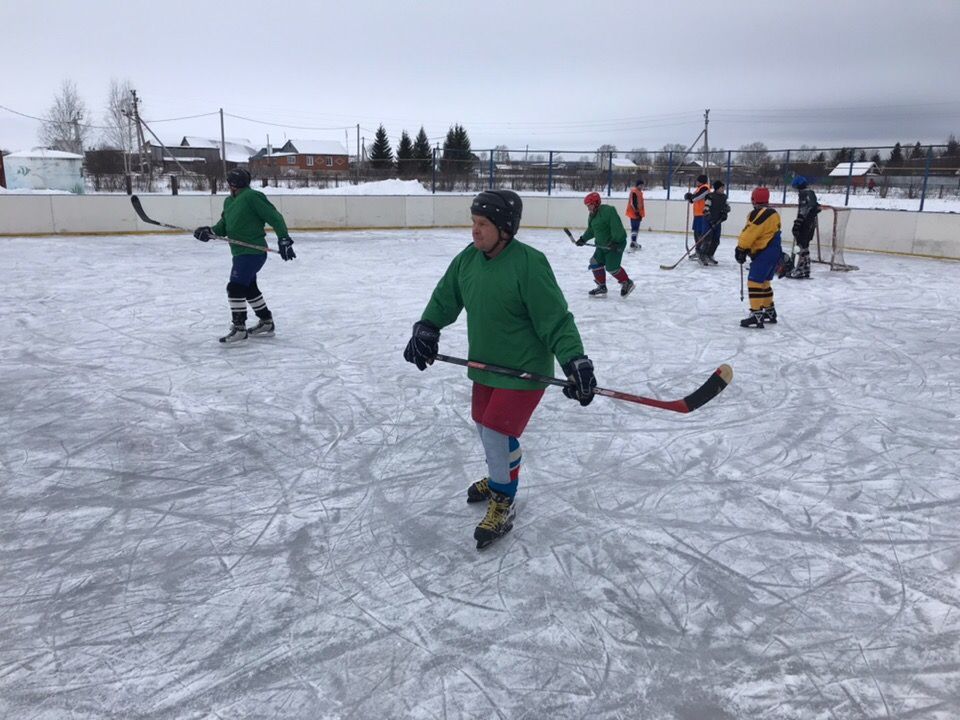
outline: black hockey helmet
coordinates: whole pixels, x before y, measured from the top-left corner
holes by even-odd
[[[515,236],[519,228],[522,212],[522,200],[518,194],[509,190],[488,190],[480,193],[474,198],[471,207],[471,214],[487,218],[499,229],[511,237]]]
[[[645,181],[641,178],[637,178],[635,182],[635,186],[638,187],[645,185]]]
[[[697,183],[704,184],[708,182],[708,178],[706,174],[700,174],[696,179]]]
[[[716,180],[713,184],[713,188],[714,190],[718,190],[723,187],[724,187],[724,183],[720,180]]]
[[[249,187],[251,180],[251,175],[245,168],[237,167],[229,171],[226,178],[228,185],[235,188],[242,188]]]

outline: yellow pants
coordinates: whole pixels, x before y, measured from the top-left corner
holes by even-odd
[[[747,283],[751,310],[755,311],[767,308],[774,309],[774,295],[770,280],[762,283],[749,280]]]

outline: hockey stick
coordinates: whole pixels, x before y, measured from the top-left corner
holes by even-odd
[[[193,234],[191,230],[177,226],[157,221],[151,218],[145,213],[138,195],[131,195],[131,202],[137,214],[143,222],[171,229]],[[213,239],[221,240],[232,244],[257,250],[267,252],[278,252],[268,247],[256,245],[220,236],[212,235]]]
[[[680,265],[685,258],[692,257],[693,252],[697,250],[701,243],[703,243],[712,232],[715,226],[711,225],[708,228],[695,243],[692,249],[688,249],[680,259],[675,263],[671,265],[664,265],[662,264],[659,266],[661,270],[670,270],[674,269]]]
[[[568,228],[564,227],[563,230],[571,241],[576,245],[577,245],[577,242]],[[582,244],[577,246],[585,246],[596,247],[594,243],[587,242]]]
[[[701,407],[718,395],[732,381],[733,371],[731,365],[723,364],[695,391],[680,400],[665,401],[598,387],[594,389],[594,394],[681,413],[688,413]],[[490,364],[439,354],[434,359],[476,369],[562,387],[572,385],[570,381]]]

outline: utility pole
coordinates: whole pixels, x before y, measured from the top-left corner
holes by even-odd
[[[140,159],[140,164],[141,174],[152,175],[149,157],[146,161],[146,171],[145,168],[144,147],[145,141],[138,109],[139,100],[136,90],[131,90],[133,106],[132,110],[137,132],[138,150],[138,155]]]
[[[357,122],[356,129],[357,144],[356,163],[356,184],[359,184],[360,180],[360,170],[359,166],[360,162],[360,126]]]
[[[709,109],[705,109],[704,116],[705,125],[704,128],[704,173],[710,178],[709,163],[709,148],[708,139]]]
[[[221,140],[221,160],[222,176],[225,182],[227,173],[226,166],[225,132],[224,129],[224,115],[222,107],[219,110],[220,118]]]

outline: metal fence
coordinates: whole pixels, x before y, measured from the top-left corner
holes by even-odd
[[[352,163],[348,173],[290,172],[254,177],[254,187],[330,188],[396,178],[417,181],[432,192],[475,192],[494,187],[551,195],[598,191],[610,196],[627,192],[642,177],[650,197],[677,198],[694,185],[698,176],[705,173],[710,181],[723,180],[728,193],[747,191],[761,184],[771,189],[774,199],[785,203],[792,178],[800,175],[832,205],[927,211],[960,211],[960,153],[946,144],[902,148],[899,156],[892,145],[879,147],[724,150],[711,151],[705,163],[703,152],[594,150],[590,151],[475,149],[466,160],[446,157],[441,149],[434,149],[430,158],[379,165],[366,159]],[[135,190],[223,191],[222,179],[201,175],[149,176],[135,174],[126,186]],[[94,184],[96,190],[122,190],[127,179],[113,176],[97,177]]]

